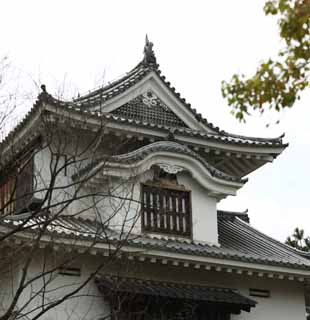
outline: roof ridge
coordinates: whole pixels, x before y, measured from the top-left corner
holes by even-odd
[[[247,209],[243,212],[230,211],[222,210],[217,210],[218,219],[219,218],[224,220],[228,219],[227,220],[238,218],[245,222],[249,224],[250,223],[250,219],[248,215],[248,209]]]
[[[118,77],[113,80],[109,81],[106,85],[100,86],[91,90],[89,90],[89,92],[77,97],[78,98],[73,99],[73,102],[80,102],[90,98],[101,92],[103,92],[112,88],[120,83],[124,81],[135,73],[140,71],[139,68],[143,67],[147,68],[148,67],[140,62],[132,69],[128,72]]]

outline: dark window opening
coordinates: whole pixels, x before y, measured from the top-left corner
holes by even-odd
[[[191,191],[174,189],[165,187],[160,187],[146,184],[142,184],[142,203],[141,207],[142,223],[142,231],[149,232],[160,233],[170,235],[176,235],[190,238],[192,235],[191,208]]]
[[[34,170],[34,161],[33,156],[31,156],[15,169],[8,171],[10,172],[0,183],[0,210],[1,214],[16,214],[34,210],[36,210],[40,204],[38,199],[34,199],[33,192],[34,184],[33,186]]]
[[[249,295],[254,297],[269,298],[270,296],[270,290],[259,289],[251,288],[249,290]]]
[[[59,274],[62,275],[67,276],[71,276],[80,277],[81,275],[81,269],[77,267],[63,267],[59,268]]]
[[[16,177],[14,176],[9,176],[3,181],[2,182],[0,186],[0,203],[1,213],[6,215],[11,213],[15,211],[15,207],[16,203],[15,204],[16,192]]]

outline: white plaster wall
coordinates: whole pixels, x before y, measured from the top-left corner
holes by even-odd
[[[263,284],[258,281],[255,287],[260,287],[264,288],[267,286],[271,291],[271,298],[266,298],[250,297],[258,303],[256,307],[249,313],[243,312],[239,315],[233,315],[231,320],[264,320],[268,319],[277,320],[306,320],[305,303],[303,289],[301,285],[299,285],[288,283],[271,283],[273,282]],[[245,295],[248,295],[249,290],[245,287],[246,283],[242,283],[239,288],[240,292]]]
[[[67,175],[63,169],[57,176],[55,185],[60,190],[53,190],[53,203],[63,203],[52,209],[57,213],[62,209],[64,214],[77,215],[92,218],[99,218],[109,226],[118,229],[123,229],[124,225],[126,230],[140,233],[141,229],[140,208],[140,194],[141,188],[140,183],[152,179],[153,171],[149,170],[135,177],[135,171],[126,173],[128,177],[101,179],[102,186],[98,186],[97,190],[92,190],[88,187],[84,187],[80,190],[78,195],[84,198],[76,200],[68,206],[66,201],[71,200],[78,186],[74,185],[68,186],[73,183],[71,178],[72,174],[78,172],[76,166],[80,167],[86,164],[95,155],[89,154],[84,154],[85,162],[71,165],[73,166],[67,168]],[[193,240],[218,245],[217,216],[217,200],[208,195],[208,191],[203,187],[187,172],[182,172],[177,174],[179,183],[191,191],[192,203],[192,224]],[[51,176],[51,153],[49,148],[41,149],[35,156],[36,190],[44,190],[34,194],[38,198],[43,198],[48,187]],[[75,154],[80,152],[74,148],[75,141],[72,146],[68,145],[63,151]],[[60,158],[59,166],[63,165],[64,159]],[[85,141],[82,138],[80,149]],[[101,193],[95,196],[93,191]],[[111,193],[112,197],[108,196]]]
[[[141,183],[153,178],[153,170],[151,169],[136,177],[132,173],[132,177],[122,178],[113,177],[106,179],[102,179],[102,186],[95,191],[101,193],[97,196],[93,196],[93,191],[89,189],[85,188],[80,191],[78,195],[84,195],[84,199],[76,200],[65,209],[64,213],[75,215],[81,215],[91,218],[99,218],[110,227],[121,231],[125,225],[125,230],[136,233],[140,233],[141,229],[140,208],[140,200]],[[182,172],[177,175],[179,184],[184,185],[186,189],[191,190],[193,240],[218,245],[217,216],[217,199],[213,198],[208,195],[208,190],[204,189],[188,172]],[[44,149],[37,154],[35,158],[37,189],[43,189],[47,188],[51,175],[50,162],[51,164],[51,155],[49,149]],[[65,187],[72,182],[71,175],[74,168],[69,168],[66,177],[62,171],[57,176],[56,186],[64,188],[57,190],[53,190],[53,203],[59,203],[71,199],[77,186]],[[41,192],[35,195],[42,198],[45,193]],[[53,210],[59,212],[61,205]]]
[[[49,275],[45,277],[45,283],[41,277],[25,289],[18,302],[17,310],[22,314],[27,315],[26,319],[31,319],[41,311],[41,306],[45,307],[63,297],[74,290],[84,282],[95,269],[98,264],[102,262],[103,257],[97,257],[97,261],[90,257],[83,257],[74,265],[81,268],[81,276],[73,276],[61,275],[56,272],[51,279]],[[45,313],[39,318],[46,320],[94,320],[102,318],[110,314],[110,310],[109,305],[105,302],[101,294],[98,290],[93,278],[86,286],[77,293],[63,302]],[[54,264],[49,261],[44,270],[41,257],[37,257],[34,264],[30,267],[27,279],[29,280],[45,271]],[[45,295],[41,294],[37,295],[38,291],[42,293],[42,286],[46,284]]]
[[[120,230],[125,226],[125,230],[130,230],[135,233],[140,233],[141,229],[140,204],[141,200],[140,196],[141,188],[141,183],[153,178],[153,170],[148,170],[143,174],[133,178],[126,182],[123,179],[115,178],[110,179],[110,185],[106,188],[113,191],[114,198],[104,197],[97,197],[96,207],[103,217],[103,221],[109,220],[109,226]],[[191,190],[192,213],[193,229],[193,240],[218,245],[217,216],[217,200],[209,196],[207,191],[195,180],[191,176],[188,172],[182,172],[177,175],[179,184],[184,186],[186,189]]]
[[[60,203],[69,199],[72,192],[73,192],[73,188],[70,188],[69,185],[71,182],[70,175],[69,171],[65,176],[65,170],[60,170],[56,175],[55,171],[55,163],[53,162],[51,153],[48,148],[44,148],[35,154],[34,163],[35,178],[34,179],[34,189],[35,193],[34,196],[40,199],[44,199],[47,191],[51,191],[50,186],[50,181],[53,174],[56,179],[54,184],[52,187],[52,199],[51,204]],[[64,164],[64,159],[62,156],[59,160],[56,170],[59,170]]]
[[[108,222],[108,226],[114,229],[137,234],[141,233],[141,218],[140,214],[141,200],[141,183],[142,183],[153,178],[153,170],[149,170],[144,173],[136,177],[130,177],[127,179],[116,177],[112,177],[108,180],[106,185],[102,187],[103,193],[111,193],[110,197],[101,196],[95,197],[96,204],[94,207],[95,217],[99,215],[102,220]]]
[[[134,277],[138,277],[162,281],[171,281],[209,286],[210,287],[220,287],[236,289],[240,293],[249,298],[257,302],[257,306],[251,309],[251,312],[242,311],[240,315],[232,315],[231,320],[306,320],[304,288],[302,283],[294,281],[259,278],[255,276],[237,275],[213,271],[209,271],[202,269],[195,269],[180,267],[174,267],[170,265],[154,264],[141,263],[135,263],[133,267],[127,272],[127,276]],[[249,296],[249,288],[270,290],[271,298],[259,298]]]
[[[51,208],[51,212],[66,214],[82,216],[82,215],[89,216],[90,212],[94,209],[96,202],[93,195],[93,191],[84,189],[82,188],[72,180],[71,176],[85,165],[87,160],[83,163],[77,162],[67,166],[66,170],[62,169],[55,175],[56,179],[51,191],[52,193],[52,199],[50,205],[57,205]],[[44,199],[46,193],[50,186],[51,177],[54,169],[54,164],[50,150],[46,148],[37,152],[34,159],[35,169],[35,192],[34,196],[40,199]],[[61,156],[59,160],[57,169],[61,168],[65,162],[64,156]],[[43,206],[48,206],[47,200]],[[72,203],[71,202],[72,199],[76,199]]]
[[[192,212],[193,240],[197,241],[206,242],[212,244],[218,245],[218,238],[217,215],[217,199],[208,196],[208,190],[204,189],[198,182],[191,177],[189,173],[183,172],[178,174],[178,180],[180,184],[184,185],[187,189],[191,190],[192,204]]]
[[[3,264],[1,268],[0,281],[0,316],[3,315],[9,306],[13,298],[16,288],[18,273],[17,271],[10,262],[5,262],[3,267]]]
[[[159,263],[153,264],[145,262],[132,262],[125,260],[102,270],[102,273],[113,274],[146,279],[203,285],[211,287],[222,287],[236,289],[242,294],[258,302],[257,306],[251,309],[250,313],[243,311],[238,315],[232,315],[231,320],[306,320],[305,312],[304,291],[303,284],[298,282],[285,280],[263,279],[253,276],[245,276],[205,270],[180,267],[176,267],[171,265],[164,265]],[[73,298],[68,299],[65,303],[54,308],[41,318],[45,320],[64,320],[68,319],[73,320],[95,320],[108,314],[110,311],[108,304],[104,301],[92,279],[90,284]],[[68,290],[72,290],[86,278],[104,258],[99,254],[95,256],[81,256],[78,260],[76,266],[80,266],[82,273],[80,277],[74,277],[58,275],[52,282],[47,289],[51,290],[45,297],[46,301],[53,301],[54,298],[63,296]],[[26,290],[19,302],[18,307],[21,308],[35,293],[42,284],[42,281],[38,281]],[[265,298],[249,297],[249,288],[265,289],[270,290],[271,295],[270,298]],[[30,277],[39,274],[43,271],[43,266],[41,258],[37,257],[30,269]],[[38,296],[31,304],[26,307],[28,311],[40,306],[42,302],[42,296]],[[50,255],[58,256],[61,254],[56,252]],[[28,316],[32,318],[34,313]]]

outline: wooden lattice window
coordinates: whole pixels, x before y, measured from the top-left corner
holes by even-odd
[[[155,233],[159,233],[171,235],[176,235],[189,238],[192,236],[191,205],[191,195],[190,191],[155,186],[146,184],[142,184],[142,203],[141,207],[142,225],[142,231]]]
[[[1,214],[6,214],[21,213],[27,211],[31,201],[33,197],[33,175],[34,171],[33,164],[33,157],[31,157],[17,168],[10,170],[10,174],[6,177],[0,182],[0,210]]]
[[[3,180],[0,186],[0,206],[1,214],[9,214],[15,211],[16,203],[15,204],[16,192],[16,177],[12,176],[11,177],[7,177],[4,181]]]

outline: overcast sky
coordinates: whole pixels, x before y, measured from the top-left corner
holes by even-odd
[[[252,225],[264,232],[283,241],[296,226],[303,227],[310,235],[309,188],[310,93],[305,94],[292,110],[279,114],[268,113],[264,118],[254,114],[245,124],[240,124],[231,116],[229,108],[221,96],[221,81],[230,79],[233,73],[241,72],[247,74],[254,72],[257,64],[265,58],[275,55],[281,46],[277,31],[276,19],[269,17],[264,17],[263,8],[264,1],[258,0],[187,1],[175,0],[86,1],[2,0],[0,10],[0,56],[7,54],[18,76],[19,84],[36,95],[39,89],[34,85],[44,83],[50,93],[55,94],[63,91],[67,97],[82,93],[116,78],[127,72],[141,60],[146,32],[154,45],[154,49],[162,72],[188,102],[214,124],[227,131],[249,135],[273,137],[286,133],[285,140],[291,144],[279,158],[248,176],[250,180],[237,196],[221,201],[219,205],[221,209],[242,211],[248,208]],[[17,114],[22,115],[25,109],[19,109]],[[32,101],[26,104],[30,109]],[[279,119],[281,124],[274,124]]]

